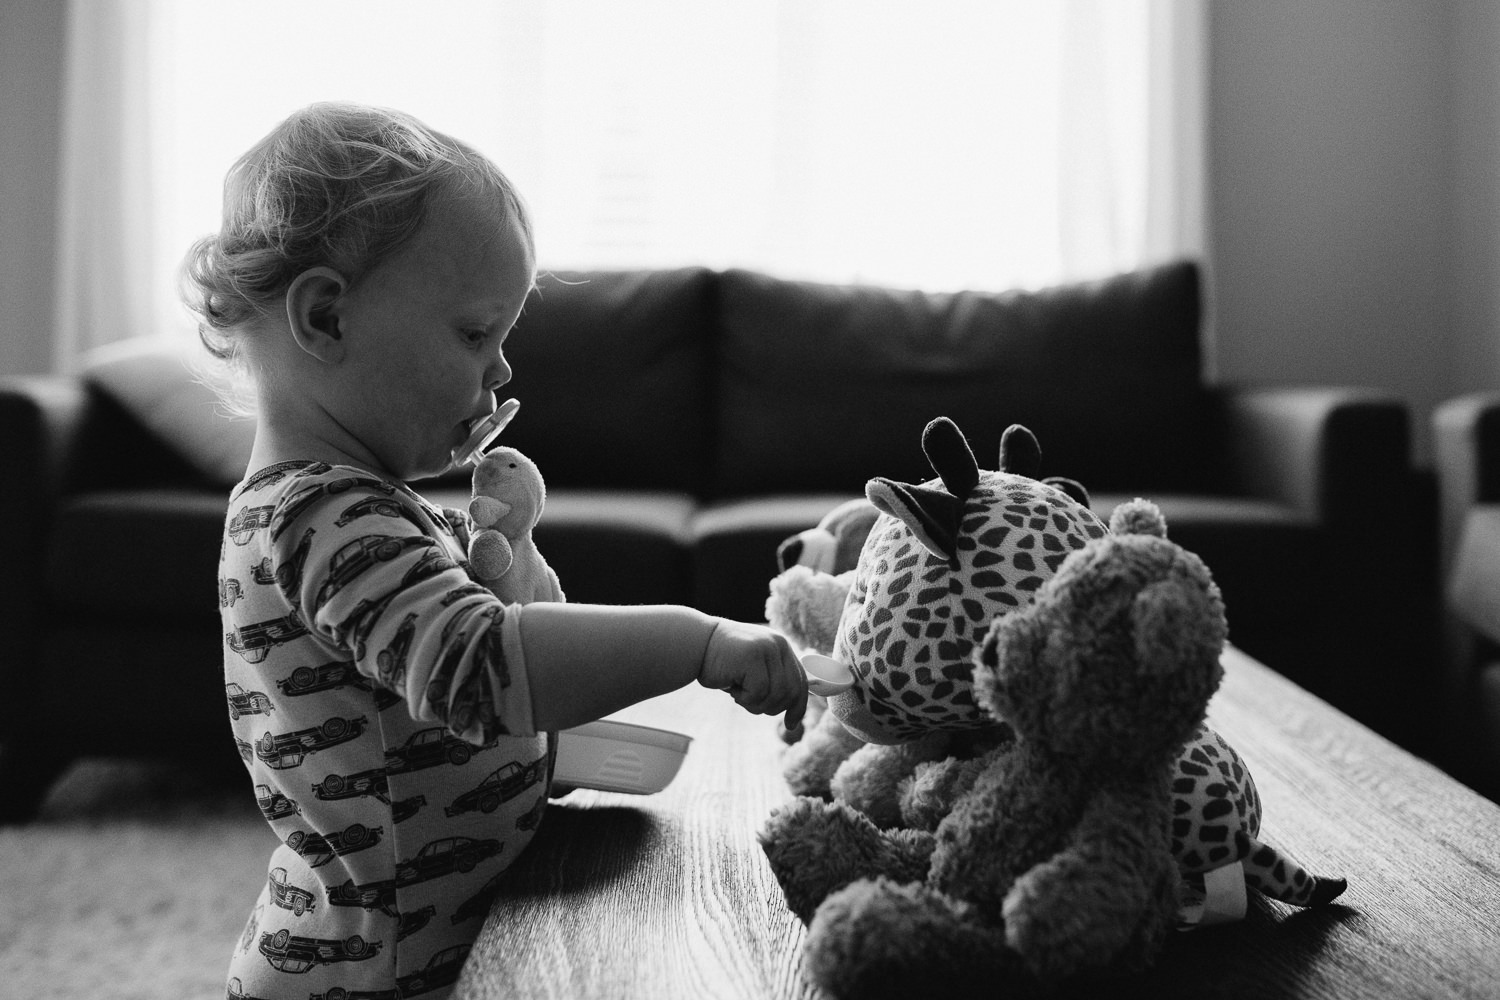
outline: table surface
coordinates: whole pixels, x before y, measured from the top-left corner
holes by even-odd
[[[1154,969],[1110,992],[1113,997],[1500,998],[1500,808],[1240,652],[1225,652],[1225,681],[1210,706],[1209,723],[1237,749],[1253,771],[1264,806],[1263,833],[1316,872],[1347,877],[1350,887],[1333,907],[1304,911],[1255,897],[1245,921],[1176,935]],[[724,695],[695,686],[632,708],[617,717],[687,733],[695,739],[676,781],[654,797],[578,791],[550,806],[535,841],[510,872],[459,981],[455,998],[820,998],[801,975],[802,924],[788,911],[755,836],[769,811],[790,797],[779,773],[780,743],[769,718],[746,715]]]

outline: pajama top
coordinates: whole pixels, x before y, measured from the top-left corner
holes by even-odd
[[[519,629],[520,607],[504,605],[466,573],[467,516],[438,509],[404,486],[353,467],[298,461],[271,466],[248,477],[231,495],[219,567],[227,701],[232,728],[264,816],[282,842],[269,861],[267,879],[231,959],[227,996],[266,999],[447,997],[496,891],[499,877],[529,841],[545,806],[552,757],[547,734],[535,734]]]

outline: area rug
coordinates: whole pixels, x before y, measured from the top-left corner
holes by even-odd
[[[224,997],[226,968],[266,871],[266,860],[277,842],[259,813],[246,774],[205,773],[177,765],[91,760],[76,765],[54,788],[37,820],[20,826],[0,826],[0,996],[29,1000],[77,1000],[99,997],[151,1000],[194,1000]]]

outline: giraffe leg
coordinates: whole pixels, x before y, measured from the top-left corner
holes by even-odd
[[[1272,898],[1294,905],[1307,907],[1325,905],[1340,895],[1347,888],[1347,881],[1341,878],[1320,877],[1311,873],[1275,847],[1262,841],[1252,840],[1250,853],[1243,859],[1246,881],[1251,887]]]

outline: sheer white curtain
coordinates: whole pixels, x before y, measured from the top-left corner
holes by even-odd
[[[1099,275],[1178,254],[1199,254],[1204,246],[1202,182],[1204,0],[937,0],[922,4],[876,0],[527,0],[424,3],[335,0],[72,0],[58,345],[63,367],[84,347],[121,336],[190,328],[175,298],[175,266],[190,239],[216,227],[220,182],[231,161],[292,109],[317,99],[347,99],[400,107],[481,147],[514,178],[536,213],[542,267],[744,266],[790,277],[930,288],[1004,288]]]

